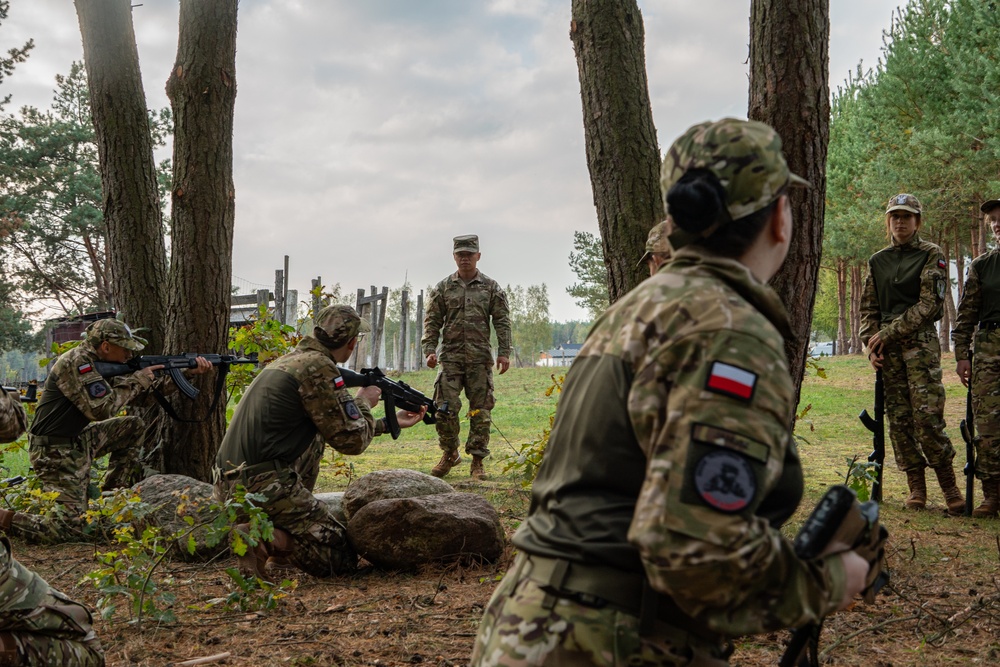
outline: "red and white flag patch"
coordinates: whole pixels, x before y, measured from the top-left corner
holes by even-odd
[[[946,268],[946,263],[944,259],[940,258],[939,258],[937,263],[939,268],[943,269]]]
[[[748,402],[752,397],[757,379],[757,374],[726,363],[717,361],[712,363],[705,388],[711,391],[740,399]]]
[[[345,387],[345,381],[343,377],[338,375],[338,376],[334,378],[334,383],[335,389],[341,389]]]
[[[87,363],[82,365],[78,366],[78,370],[79,374],[84,374],[89,373],[93,371],[93,367],[91,363]]]

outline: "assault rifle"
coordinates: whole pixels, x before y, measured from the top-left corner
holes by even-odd
[[[19,394],[21,403],[33,403],[37,402],[37,391],[38,387],[37,384],[32,383],[27,385],[24,394],[20,394],[20,389],[16,387],[3,386],[1,390],[8,392]]]
[[[422,420],[426,424],[435,424],[437,412],[447,413],[447,403],[439,408],[432,399],[401,381],[397,382],[387,377],[381,369],[375,367],[357,372],[344,368],[339,369],[346,387],[358,387],[375,386],[381,389],[387,423],[393,439],[397,439],[401,433],[396,414],[397,408],[412,412],[419,412],[423,406],[427,406],[427,411]]]
[[[866,409],[859,414],[859,419],[872,434],[873,438],[873,450],[867,460],[877,464],[876,479],[871,492],[871,499],[878,503],[882,503],[882,491],[883,471],[885,454],[884,413],[885,397],[882,370],[876,370],[874,407],[875,417],[871,417]]]
[[[879,504],[873,500],[858,504],[855,493],[845,485],[835,485],[829,489],[803,525],[792,545],[796,554],[805,561],[853,549],[870,563],[866,588],[862,592],[865,603],[872,603],[880,589],[890,580],[884,561],[884,546],[889,533],[879,522]],[[778,667],[818,667],[818,642],[822,622],[804,626],[796,630],[780,662]]]
[[[972,398],[972,381],[970,376],[968,387],[966,405],[966,416],[960,423],[960,431],[966,446],[966,463],[963,471],[966,476],[965,516],[971,516],[973,502],[976,461],[976,454],[974,444],[974,436],[975,432],[973,403]]]
[[[182,372],[183,370],[197,367],[196,357],[203,357],[213,365],[221,367],[220,376],[224,376],[232,365],[257,363],[256,354],[249,357],[239,357],[231,355],[196,353],[186,353],[179,355],[143,355],[132,358],[124,363],[106,362],[102,361],[94,362],[94,367],[101,376],[108,378],[130,374],[148,367],[162,365],[161,371],[169,374],[174,383],[184,395],[193,400],[200,394],[199,390],[190,383]]]

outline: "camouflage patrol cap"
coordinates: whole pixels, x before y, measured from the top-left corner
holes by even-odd
[[[983,203],[980,208],[981,212],[988,213],[992,210],[1000,206],[1000,199],[992,199]]]
[[[464,252],[471,252],[475,253],[480,252],[479,247],[479,240],[477,235],[463,235],[454,237],[453,241],[454,245],[453,253]]]
[[[125,322],[112,318],[98,320],[89,325],[86,330],[86,340],[96,347],[102,342],[106,341],[134,352],[142,351],[147,341],[134,335],[131,329]]]
[[[907,211],[915,214],[920,215],[922,211],[921,205],[918,199],[912,194],[903,193],[894,196],[889,199],[886,209],[886,214],[899,210]]]
[[[357,335],[370,332],[371,328],[368,322],[360,317],[356,310],[350,306],[338,304],[325,307],[317,315],[315,321],[315,329],[321,330],[322,333],[316,336],[328,347],[339,347],[345,344]]]
[[[731,221],[738,220],[758,211],[772,203],[785,186],[810,186],[809,182],[790,172],[781,149],[781,139],[774,129],[762,122],[727,118],[716,121],[708,121],[693,126],[677,139],[666,153],[661,170],[661,193],[666,207],[667,192],[688,170],[699,169],[708,170],[718,178],[726,193],[725,204]]]
[[[669,228],[668,220],[664,220],[653,227],[650,231],[648,235],[645,247],[645,253],[639,261],[637,266],[641,266],[647,262],[651,257],[653,253],[670,253],[672,249],[668,238]]]

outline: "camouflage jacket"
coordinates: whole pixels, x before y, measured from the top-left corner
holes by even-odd
[[[861,321],[860,336],[864,345],[877,331],[884,342],[893,344],[940,319],[948,283],[947,264],[939,247],[920,238],[917,233],[908,242],[901,245],[896,243],[874,254],[869,261],[869,270],[863,286],[860,309]]]
[[[509,357],[511,353],[511,329],[507,299],[498,283],[481,272],[466,284],[456,272],[436,285],[430,294],[424,319],[421,346],[424,357],[436,352],[440,340],[439,361],[455,363],[481,363],[492,364],[490,337],[490,322],[496,333],[498,344],[498,357]]]
[[[154,385],[160,387],[168,378],[151,380],[144,374],[138,372],[128,375],[105,379],[95,370],[94,363],[100,360],[94,346],[85,341],[59,356],[52,364],[37,405],[34,419],[30,431],[31,435],[40,436],[77,437],[88,423],[105,420],[116,416],[122,408]]]
[[[973,338],[976,327],[980,321],[993,322],[1000,322],[1000,250],[992,250],[976,258],[970,265],[961,298],[957,309],[956,322],[951,334],[957,362],[971,359]]]
[[[670,596],[693,620],[710,630],[730,637],[804,624],[831,612],[844,594],[845,576],[839,558],[804,562],[779,530],[801,500],[803,481],[797,450],[789,432],[794,406],[794,393],[781,337],[788,328],[785,311],[776,294],[736,261],[714,257],[690,245],[678,251],[673,260],[617,302],[596,323],[567,375],[546,454],[533,487],[531,511],[512,541],[530,553],[643,573],[655,589]]]
[[[0,443],[12,442],[18,438],[25,432],[27,425],[27,417],[18,395],[4,391],[0,391]]]
[[[339,369],[329,350],[313,337],[306,336],[298,344],[296,349],[273,362],[260,372],[246,391],[235,411],[216,458],[216,465],[223,470],[275,460],[289,465],[302,454],[318,434],[335,449],[345,454],[359,454],[365,450],[373,437],[383,432],[383,421],[374,419],[368,402],[362,398],[353,398],[344,386]]]

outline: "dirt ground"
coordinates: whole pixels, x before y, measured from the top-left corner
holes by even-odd
[[[111,622],[98,620],[96,627],[106,649],[108,666],[161,666],[228,653],[229,657],[202,664],[251,665],[464,665],[469,657],[476,627],[493,587],[512,557],[510,550],[497,565],[428,567],[418,573],[389,573],[367,568],[354,577],[330,581],[300,576],[297,588],[270,611],[248,613],[194,608],[234,590],[224,570],[236,563],[231,557],[207,565],[166,561],[156,570],[164,587],[177,594],[175,623],[161,624],[146,620],[137,628],[120,609]],[[860,604],[827,620],[822,637],[825,664],[882,667],[910,665],[993,664],[1000,658],[1000,535],[1000,521],[935,518],[933,509],[919,515],[888,508],[882,512],[893,536],[889,556],[892,581],[873,605]],[[79,581],[93,567],[93,546],[34,547],[16,542],[15,555],[63,591],[94,606],[98,596],[91,583]],[[776,665],[789,632],[753,637],[739,643],[731,664],[755,666]]]

